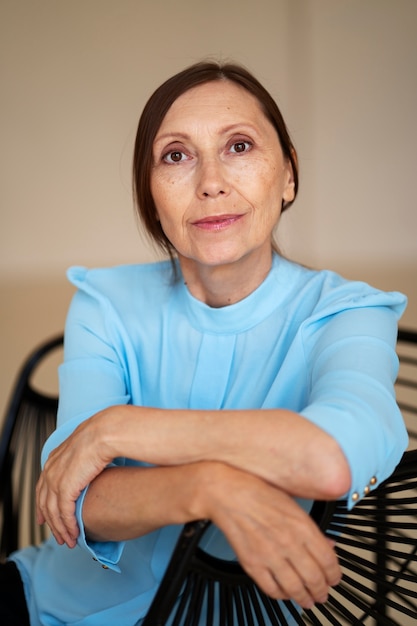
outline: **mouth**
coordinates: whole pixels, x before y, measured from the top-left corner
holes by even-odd
[[[192,222],[192,225],[200,229],[210,231],[217,231],[222,230],[229,227],[233,225],[239,221],[243,218],[244,214],[224,214],[220,215],[208,216]]]

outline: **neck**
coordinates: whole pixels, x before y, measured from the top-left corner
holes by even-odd
[[[270,270],[272,261],[272,251],[267,259],[264,254],[261,259],[254,260],[251,255],[236,262],[215,266],[209,266],[198,264],[187,258],[179,256],[179,261],[185,284],[192,295],[197,299],[214,308],[218,308],[230,305],[242,300],[256,290],[265,279]]]

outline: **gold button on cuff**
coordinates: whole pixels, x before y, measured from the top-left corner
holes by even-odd
[[[359,494],[356,492],[352,493],[352,497],[351,495],[352,501],[354,501],[355,502],[359,500]]]
[[[374,476],[373,476],[370,481],[371,486],[372,485],[375,485],[377,482],[377,478]]]
[[[102,568],[106,570],[109,569],[108,566],[104,565],[102,565]]]
[[[364,494],[365,496],[369,494],[371,489],[369,488],[371,487],[367,486],[364,489]]]

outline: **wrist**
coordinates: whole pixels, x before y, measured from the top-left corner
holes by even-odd
[[[195,464],[198,474],[195,497],[193,503],[193,511],[192,515],[193,519],[209,519],[213,521],[219,508],[223,506],[224,500],[230,492],[234,473],[240,471],[223,463],[214,461],[204,461]]]
[[[127,415],[123,418],[123,413],[124,405],[120,406],[114,406],[104,409],[93,416],[90,420],[94,428],[93,435],[95,439],[95,445],[100,447],[102,455],[109,462],[119,456],[127,456],[121,450],[123,446],[121,439],[125,432]],[[119,423],[123,419],[123,424]]]

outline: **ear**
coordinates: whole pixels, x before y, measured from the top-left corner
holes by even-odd
[[[287,160],[284,167],[285,171],[284,172],[284,179],[283,200],[283,204],[294,201],[295,195],[295,183],[293,169],[291,161]]]

